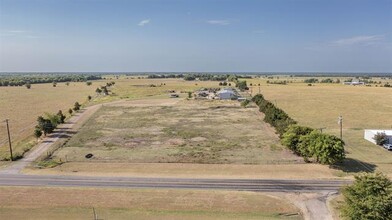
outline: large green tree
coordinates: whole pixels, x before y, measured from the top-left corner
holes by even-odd
[[[44,133],[45,137],[46,135],[52,133],[53,131],[56,127],[51,121],[50,119],[46,119],[41,116],[40,115],[37,119],[38,124],[35,128],[40,130]]]
[[[313,131],[313,129],[309,127],[301,126],[297,125],[293,124],[295,125],[290,125],[287,130],[282,136],[281,143],[297,154],[299,154],[299,151],[298,146],[300,142],[300,138],[305,135],[307,135]]]
[[[392,182],[386,176],[379,173],[374,174],[364,174],[356,176],[353,184],[344,188],[342,192],[345,202],[342,208],[342,215],[346,218],[352,220],[364,219],[369,220],[388,220],[392,219]]]
[[[310,158],[314,158],[316,162],[323,164],[334,164],[342,161],[345,157],[345,152],[344,147],[345,143],[342,140],[335,136],[327,134],[324,134],[315,130],[310,133],[306,135],[301,136],[299,140],[298,149],[301,155],[307,160]]]

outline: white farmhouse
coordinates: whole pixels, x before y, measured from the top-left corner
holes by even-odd
[[[219,99],[226,100],[237,99],[238,97],[237,92],[230,88],[226,88],[224,89],[223,89],[217,92],[217,95]]]
[[[385,133],[387,137],[388,140],[387,143],[391,143],[392,145],[392,130],[372,130],[368,129],[366,130],[365,130],[364,134],[364,138],[369,141],[375,144],[376,144],[376,141],[373,139],[376,134],[379,133]]]

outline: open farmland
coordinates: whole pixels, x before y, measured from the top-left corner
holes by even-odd
[[[256,84],[261,82],[261,93],[279,107],[283,109],[291,116],[301,124],[315,128],[323,128],[323,132],[325,132],[339,136],[339,127],[337,120],[339,115],[343,115],[343,138],[346,143],[347,159],[342,169],[349,172],[370,171],[378,170],[386,173],[392,176],[392,153],[363,139],[364,129],[391,129],[392,123],[392,89],[383,87],[350,86],[338,84],[314,84],[314,86],[309,86],[303,83],[290,83],[286,85],[276,85],[266,84],[264,79],[253,79],[248,81]],[[259,91],[256,85],[253,89],[254,94]]]
[[[279,140],[273,129],[263,122],[261,117],[256,108],[242,108],[237,101],[205,101],[164,99],[160,100],[124,102],[117,104],[105,105],[58,151],[54,155],[54,160],[73,162],[103,161],[130,162],[138,163],[142,162],[155,163],[219,163],[252,164],[297,163],[303,160],[291,153],[279,144]],[[91,153],[95,156],[90,159],[84,158],[87,153]]]
[[[106,83],[102,81],[94,81],[91,86],[87,86],[85,82],[73,82],[68,86],[63,83],[58,83],[56,87],[53,87],[51,83],[43,84],[33,84],[30,90],[25,87],[0,87],[0,122],[0,159],[8,155],[8,146],[6,128],[5,123],[2,121],[7,118],[9,119],[11,135],[13,143],[14,151],[17,153],[21,153],[24,148],[30,147],[34,142],[32,136],[37,117],[47,112],[50,113],[57,113],[57,111],[62,110],[65,114],[69,108],[71,108],[76,101],[82,103],[86,101],[88,95],[94,95],[95,91],[95,88]],[[31,144],[27,143],[31,141]]]
[[[130,190],[122,189],[71,188],[17,187],[0,187],[0,219],[24,219],[28,212],[28,219],[93,219],[93,209],[94,207],[99,219],[293,219],[301,219],[298,209],[289,203],[284,201],[261,193],[245,192],[188,190],[142,189],[134,189]]]
[[[204,87],[218,87],[219,81],[186,81],[182,79],[167,78],[161,79],[149,79],[144,77],[140,77],[120,76],[117,80],[112,76],[105,76],[110,81],[114,80],[116,82],[115,86],[111,89],[113,94],[109,96],[94,100],[91,104],[106,102],[115,100],[126,99],[156,99],[167,98],[169,94],[168,91],[172,90],[176,91],[179,95],[183,97],[187,97],[187,92],[191,92]]]

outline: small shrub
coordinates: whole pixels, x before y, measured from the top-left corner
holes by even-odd
[[[377,133],[373,138],[376,142],[376,144],[381,146],[382,145],[386,143],[387,141],[387,137],[385,133],[383,132],[377,132]]]

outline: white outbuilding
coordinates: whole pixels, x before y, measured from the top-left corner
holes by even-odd
[[[376,144],[376,141],[373,139],[376,134],[379,133],[385,133],[385,134],[387,137],[387,143],[388,143],[392,144],[392,130],[376,130],[366,129],[364,133],[364,138],[369,141],[375,144]]]
[[[219,99],[226,100],[237,99],[238,97],[237,92],[230,88],[226,88],[224,89],[223,89],[217,92],[217,97],[218,95]]]

